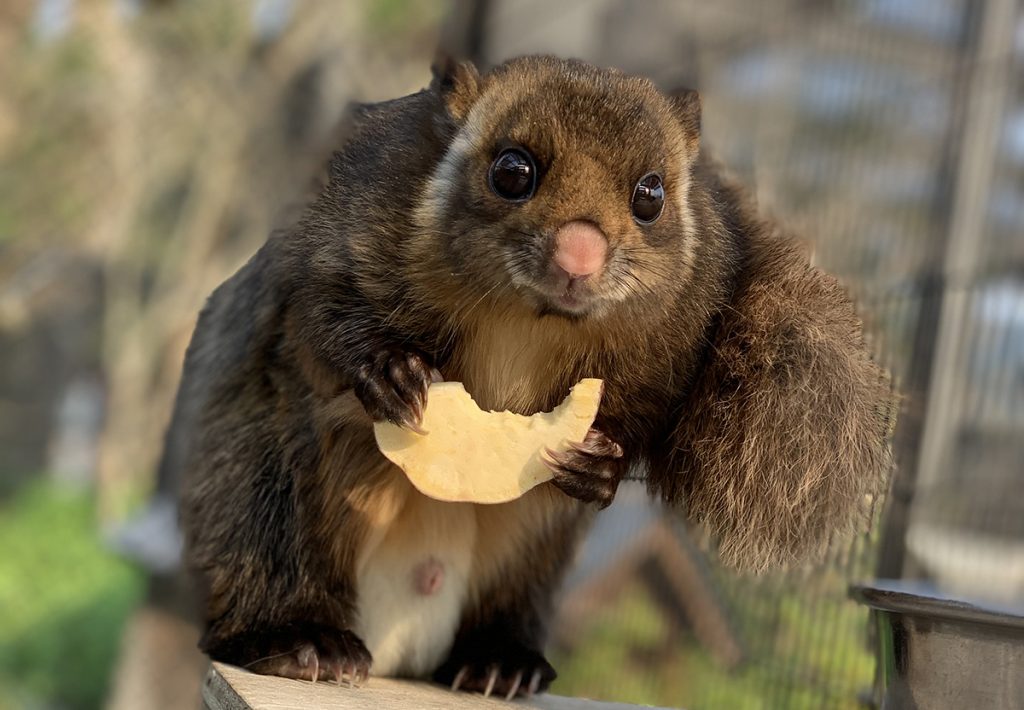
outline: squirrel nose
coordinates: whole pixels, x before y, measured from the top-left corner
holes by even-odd
[[[608,243],[605,234],[593,223],[581,220],[575,220],[562,225],[555,234],[555,251],[553,257],[554,264],[569,275],[569,279],[581,279],[598,273],[605,265]]]

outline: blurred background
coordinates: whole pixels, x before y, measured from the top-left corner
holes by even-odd
[[[483,0],[5,0],[0,7],[0,708],[195,708],[204,662],[193,647],[198,636],[180,604],[173,502],[154,471],[185,347],[203,298],[257,249],[271,229],[294,219],[337,139],[346,104],[408,94],[429,82],[429,63],[438,46],[487,66],[523,52],[550,52],[646,74],[666,88],[698,87],[704,99],[705,143],[751,187],[762,206],[815,245],[815,261],[839,275],[859,302],[879,357],[892,371],[905,401],[893,444],[897,467],[888,501],[876,501],[873,527],[813,569],[751,579],[723,569],[701,537],[626,485],[588,540],[568,581],[552,645],[559,694],[694,708],[870,708],[876,666],[866,610],[846,597],[849,582],[879,577],[926,580],[954,595],[1019,604],[1024,598],[1024,78],[1024,16],[1017,0],[521,0],[515,3]]]

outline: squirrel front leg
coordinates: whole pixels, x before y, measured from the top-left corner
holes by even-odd
[[[552,483],[567,495],[586,503],[597,503],[601,509],[608,507],[613,500],[619,484],[628,468],[629,463],[622,446],[614,440],[597,424],[588,431],[582,442],[570,443],[568,451],[556,452],[549,449],[542,459],[553,471]]]
[[[419,432],[429,384],[441,380],[440,372],[433,365],[433,360],[411,334],[396,332],[387,326],[382,312],[394,310],[391,305],[375,306],[357,287],[350,285],[320,290],[309,284],[297,292],[293,301],[293,320],[298,324],[297,335],[319,372],[326,372],[333,388],[343,390],[351,389],[374,421],[387,421]]]

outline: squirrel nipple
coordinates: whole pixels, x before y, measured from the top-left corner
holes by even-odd
[[[426,560],[413,567],[413,586],[416,593],[423,596],[430,596],[435,594],[441,589],[444,579],[444,565],[436,558],[431,556]]]

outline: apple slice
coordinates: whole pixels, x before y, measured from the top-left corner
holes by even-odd
[[[569,443],[582,442],[597,415],[604,384],[600,379],[583,379],[573,387],[564,401],[551,412],[525,416],[509,412],[487,412],[480,409],[460,382],[443,382],[430,384],[422,425],[427,434],[419,434],[387,422],[374,423],[375,440],[383,454],[402,469],[417,489],[435,499],[454,502],[499,503],[516,499],[537,485],[552,478],[552,473],[541,459],[544,450],[565,451]]]

